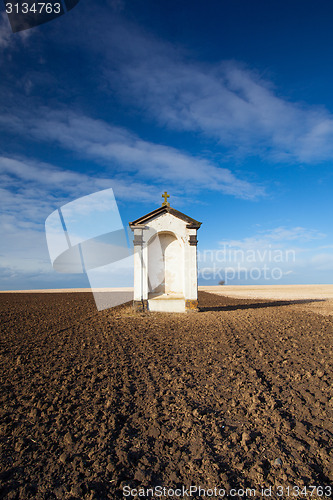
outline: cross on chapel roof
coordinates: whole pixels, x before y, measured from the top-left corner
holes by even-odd
[[[164,203],[163,201],[162,206],[166,206],[170,207],[170,203],[167,200],[168,197],[169,199],[170,195],[169,196],[165,190],[164,194],[162,194],[162,198],[164,198]]]

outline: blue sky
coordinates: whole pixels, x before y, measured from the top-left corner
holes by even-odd
[[[331,1],[223,0],[193,1],[110,0],[89,2],[82,0],[75,8],[64,16],[31,30],[12,34],[3,8],[0,19],[0,185],[1,197],[0,290],[89,286],[86,276],[59,274],[52,269],[45,238],[44,221],[54,210],[78,198],[103,189],[113,188],[124,225],[158,207],[162,201],[161,194],[167,189],[172,206],[203,223],[198,235],[200,284],[217,284],[228,268],[228,284],[333,283],[332,189],[333,185],[333,5]]]

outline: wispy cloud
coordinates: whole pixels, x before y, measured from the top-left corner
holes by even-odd
[[[124,22],[123,26],[118,26],[110,38],[109,63],[104,63],[104,72],[109,82],[109,86],[118,91],[126,101],[138,107],[140,111],[150,115],[160,126],[166,126],[173,130],[188,131],[201,134],[228,148],[236,154],[257,154],[272,161],[309,163],[325,161],[333,158],[333,115],[322,107],[308,106],[302,103],[293,102],[279,95],[273,85],[254,70],[234,61],[222,61],[208,64],[193,60],[191,55],[159,40],[150,37]],[[114,53],[119,54],[115,62]]]
[[[55,209],[71,200],[95,191],[112,187],[118,200],[124,201],[136,199],[139,192],[141,202],[156,200],[158,185],[158,176],[150,171],[157,184],[143,182],[138,175],[136,179],[127,175],[101,175],[76,172],[59,168],[51,164],[21,157],[0,156],[0,189],[1,205],[0,226],[2,241],[0,253],[0,277],[3,288],[18,286],[24,282],[24,276],[31,282],[39,276],[46,281],[46,276],[53,282],[54,278],[48,255],[44,232],[44,223],[47,216]],[[174,151],[157,147],[155,159],[147,144],[143,144],[125,131],[107,127],[102,123],[72,117],[73,123],[70,119],[67,127],[59,120],[50,120],[47,127],[42,124],[35,124],[35,132],[39,134],[43,133],[46,140],[56,140],[76,151],[96,157],[95,149],[101,148],[102,152],[97,154],[102,158],[116,158],[124,164],[128,161],[130,171],[136,165],[141,166],[144,162],[165,161],[165,167],[181,161],[190,168],[189,159]],[[103,151],[104,146],[108,151],[112,144],[116,145],[123,151],[110,154]],[[240,182],[227,172],[223,178],[224,182],[235,183]],[[200,185],[200,170],[191,172],[197,175],[196,185]],[[141,148],[142,156],[137,164],[134,153],[139,154]],[[210,166],[203,163],[199,166],[206,171]],[[167,157],[160,160],[159,155]],[[186,174],[191,175],[190,169]],[[130,153],[122,149],[129,149]]]
[[[210,190],[232,195],[240,198],[251,199],[264,195],[264,188],[255,184],[239,178],[227,168],[223,168],[206,158],[195,156],[170,146],[149,142],[126,130],[73,112],[55,111],[44,109],[39,113],[38,118],[23,113],[19,116],[0,116],[0,124],[8,129],[30,136],[33,140],[59,144],[64,148],[75,152],[80,156],[102,163],[109,172],[115,174],[130,174],[136,182],[146,178],[152,183],[166,182],[182,191],[201,190]]]
[[[40,278],[47,285],[47,276],[51,283],[61,282],[60,278],[54,275],[48,253],[44,231],[45,220],[51,212],[69,201],[92,192],[112,187],[118,198],[124,201],[134,199],[139,191],[141,201],[151,201],[156,199],[155,187],[140,182],[129,182],[123,179],[107,178],[61,169],[53,165],[35,160],[23,158],[12,158],[0,156],[0,195],[1,203],[0,226],[1,239],[0,254],[0,288],[4,289],[22,285],[25,278],[32,284]],[[76,280],[69,283],[75,284]]]
[[[332,272],[333,270],[333,252],[331,253],[325,252],[327,253],[319,253],[313,256],[311,260],[311,267],[316,271]]]
[[[156,191],[154,187],[138,181],[129,182],[125,179],[86,174],[62,169],[51,164],[30,159],[0,156],[0,172],[1,194],[2,216],[9,217],[20,214],[19,221],[27,221],[32,224],[40,221],[44,222],[45,218],[51,211],[74,198],[107,188],[112,187],[118,198],[125,201],[133,198],[137,192],[140,192],[140,198],[143,202],[153,200],[156,196]]]
[[[216,281],[228,277],[228,283],[241,284],[249,284],[307,283],[326,282],[329,278],[332,269],[333,259],[333,253],[329,245],[323,246],[317,244],[328,237],[324,234],[312,228],[298,227],[279,227],[259,232],[251,236],[237,240],[228,240],[220,241],[218,248],[200,251],[198,255],[200,275],[203,285],[207,279]]]
[[[270,247],[283,249],[292,243],[295,245],[303,244],[318,240],[325,239],[326,235],[315,229],[300,227],[289,227],[282,226],[272,229],[260,231],[255,235],[238,240],[231,240],[221,241],[220,245],[236,249],[253,249]]]

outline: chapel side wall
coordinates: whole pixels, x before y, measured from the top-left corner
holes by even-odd
[[[184,266],[183,270],[184,290],[184,294],[185,300],[190,298],[190,284],[189,280],[190,270],[191,256],[189,247],[188,242],[188,235],[187,233],[184,239]]]
[[[196,245],[197,241],[196,236],[196,229],[187,228],[186,231],[185,248],[184,271],[184,278],[185,288],[184,295],[186,300],[193,301],[197,301],[198,297],[197,292],[198,285],[197,280],[197,249]]]
[[[188,270],[188,295],[186,299],[194,301],[197,301],[198,297],[198,287],[197,264],[197,229],[188,229],[189,233],[188,234],[188,247],[189,251]]]
[[[134,301],[137,302],[142,301],[143,298],[142,293],[143,286],[142,277],[141,261],[142,245],[142,229],[135,229],[134,232],[134,241],[133,239],[134,245]]]

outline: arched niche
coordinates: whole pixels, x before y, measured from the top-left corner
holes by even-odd
[[[149,292],[150,296],[157,296],[165,294],[171,295],[173,294],[184,295],[184,250],[182,241],[172,232],[168,231],[161,231],[152,237],[148,244],[148,266]]]

